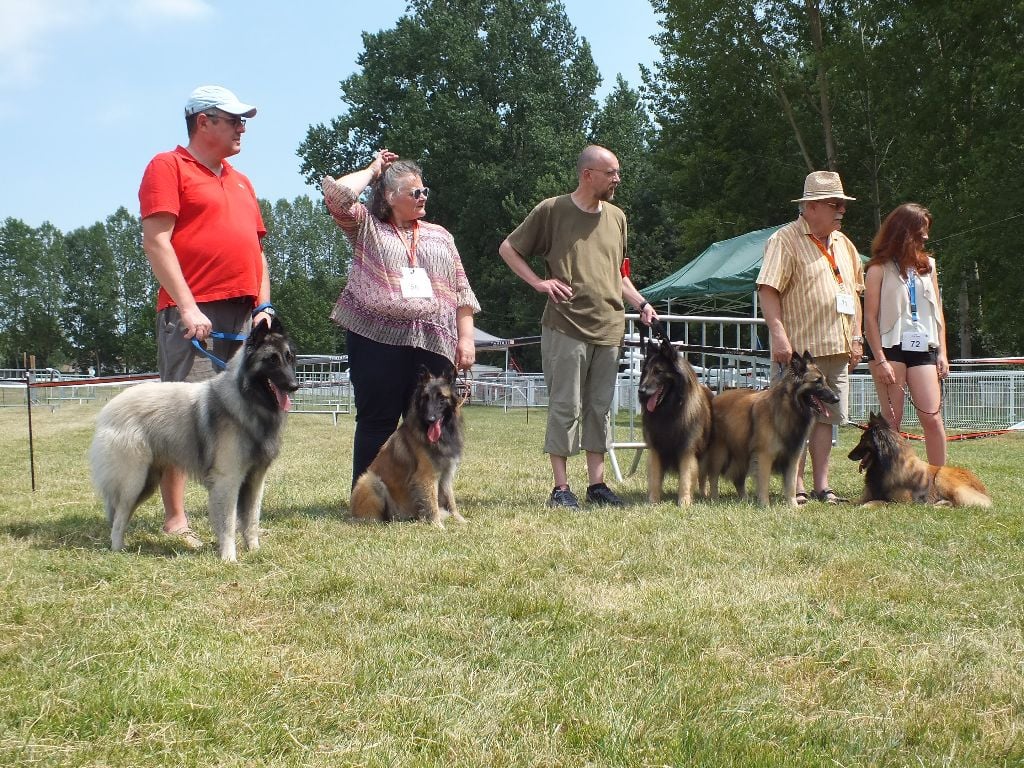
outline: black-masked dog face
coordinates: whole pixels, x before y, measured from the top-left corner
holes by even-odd
[[[288,411],[291,407],[291,396],[299,387],[295,369],[295,353],[281,321],[275,315],[269,326],[262,322],[255,325],[246,340],[244,350],[243,371],[246,381],[243,386],[250,389],[257,401],[265,408],[272,411]]]
[[[803,355],[793,354],[791,360],[788,373],[796,379],[796,397],[803,407],[809,409],[823,418],[827,418],[828,413],[825,403],[833,404],[838,403],[840,398],[829,386],[825,376],[808,351],[804,351]]]
[[[454,366],[449,366],[442,376],[433,376],[426,367],[421,367],[417,385],[411,406],[411,417],[418,419],[429,443],[437,443],[441,439],[444,428],[453,426],[461,404],[461,400],[456,391],[456,374]]]
[[[868,428],[863,432],[858,443],[848,454],[849,459],[860,462],[859,471],[864,472],[881,459],[894,456],[899,448],[899,436],[883,416],[872,412],[869,416]]]
[[[648,341],[638,389],[638,399],[646,412],[654,412],[663,403],[668,401],[671,396],[678,393],[680,379],[678,351],[666,339],[656,343],[653,339]]]

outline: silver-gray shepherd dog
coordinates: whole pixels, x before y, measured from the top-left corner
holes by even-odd
[[[269,328],[263,323],[258,324],[222,373],[202,383],[150,382],[132,387],[111,400],[100,412],[90,455],[94,483],[104,502],[111,533],[111,550],[122,550],[126,528],[136,508],[157,489],[165,467],[179,467],[201,481],[209,491],[209,515],[223,561],[236,561],[236,531],[239,526],[247,548],[252,551],[259,548],[258,536],[265,474],[280,450],[280,433],[291,402],[290,394],[298,388],[294,353],[280,320],[274,318]]]

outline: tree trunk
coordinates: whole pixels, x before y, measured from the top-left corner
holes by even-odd
[[[766,63],[774,92],[782,108],[785,117],[791,128],[809,173],[817,170],[797,123],[791,103],[785,91],[783,79],[780,75],[773,53],[765,41],[764,34],[754,13],[753,4],[747,10],[748,21],[750,30],[750,39],[753,45],[757,46]]]
[[[959,358],[966,359],[972,357],[969,288],[969,281],[966,275],[961,281],[958,300],[959,328],[959,345],[960,351]]]
[[[775,87],[776,95],[779,100],[785,115],[791,127],[809,173],[816,170],[815,166],[810,155],[803,139],[802,134],[796,122],[792,107],[780,81],[773,72],[773,78]]]
[[[819,0],[805,0],[805,7],[807,11],[810,29],[814,47],[817,66],[817,83],[819,94],[820,109],[826,156],[827,170],[838,171],[838,165],[832,132],[830,102],[828,94],[828,88],[827,69],[825,63],[823,38]]]

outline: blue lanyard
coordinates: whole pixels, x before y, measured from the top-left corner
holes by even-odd
[[[910,303],[912,321],[917,322],[919,318],[918,314],[916,298],[916,273],[907,274],[906,285]]]
[[[190,341],[194,347],[213,362],[218,368],[223,369],[227,368],[227,363],[221,360],[206,349],[204,345],[194,338]],[[246,336],[242,334],[238,334],[219,332],[214,331],[209,334],[210,337],[217,339],[237,341],[245,341]]]

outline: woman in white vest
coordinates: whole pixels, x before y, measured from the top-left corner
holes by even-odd
[[[884,221],[872,244],[872,257],[867,265],[864,301],[864,330],[869,347],[869,365],[883,412],[894,428],[899,431],[904,409],[904,391],[908,390],[924,432],[928,463],[941,466],[947,461],[946,436],[941,412],[942,392],[940,381],[948,375],[949,369],[943,311],[934,258],[925,251],[932,219],[930,212],[918,204],[906,203],[893,210]]]

